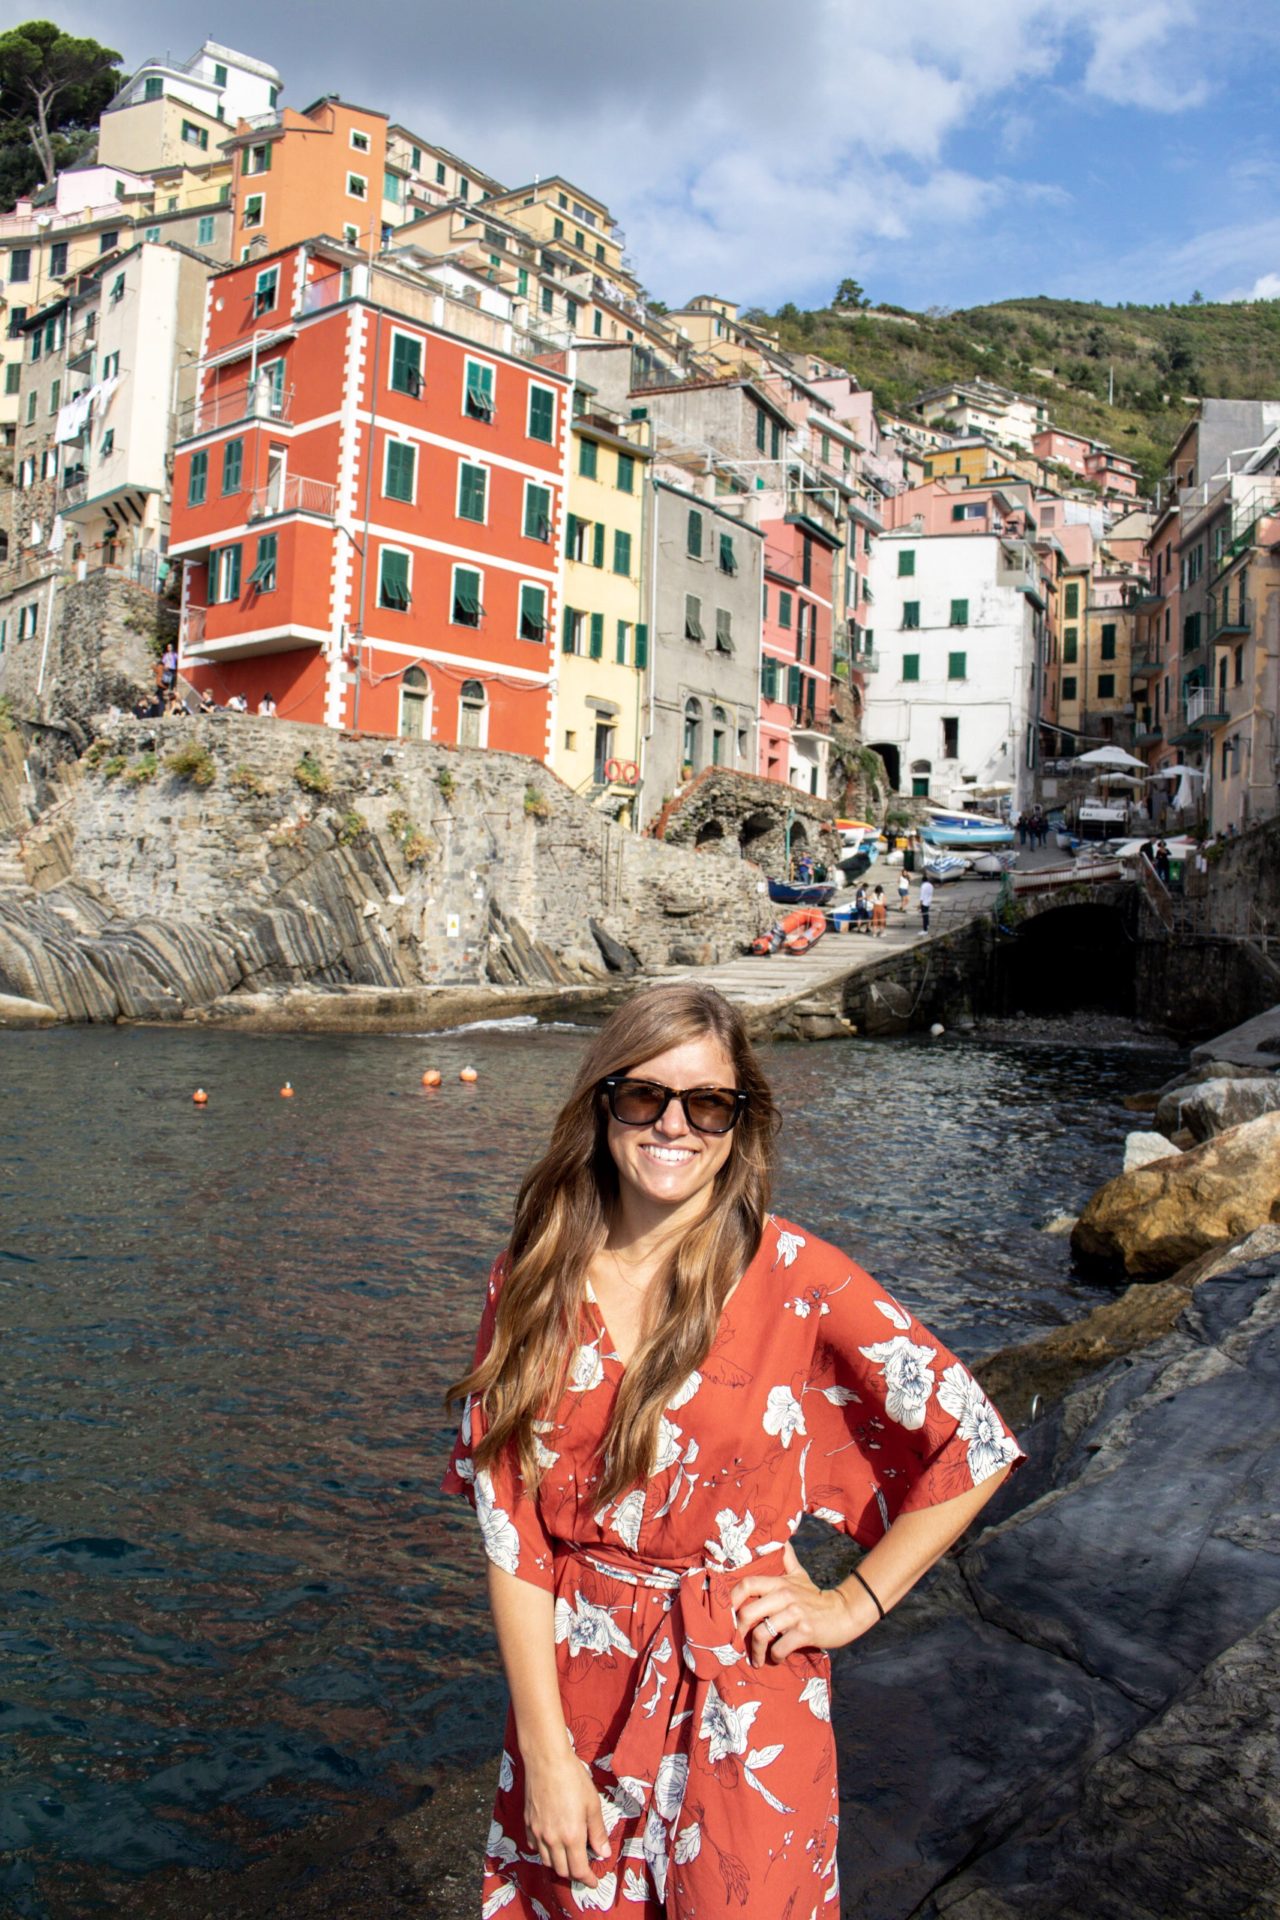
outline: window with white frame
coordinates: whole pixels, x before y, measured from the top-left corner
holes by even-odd
[[[353,128],[350,132],[350,145],[353,150],[366,154],[370,152],[371,148],[370,136],[367,132]]]
[[[479,628],[483,614],[483,576],[478,569],[454,565],[452,570],[450,616],[452,623]]]
[[[543,585],[532,583],[522,583],[519,592],[519,606],[518,633],[520,638],[540,642],[545,639],[547,630],[547,590]]]
[[[381,607],[407,613],[411,604],[411,555],[405,550],[385,546],[380,550],[377,604]]]
[[[367,199],[368,193],[368,184],[366,176],[353,172],[347,173],[346,192],[348,196],[361,200]]]
[[[458,517],[484,524],[487,518],[488,490],[488,470],[484,467],[464,460],[460,462],[459,469],[456,512]]]
[[[386,498],[412,504],[415,498],[417,449],[413,443],[388,437],[385,449],[383,493]]]
[[[262,226],[264,219],[265,196],[259,193],[246,196],[242,220],[242,227],[247,230]]]
[[[275,307],[278,295],[279,275],[279,268],[274,266],[258,273],[255,282],[253,309],[255,317],[269,312]]]
[[[464,413],[469,417],[487,422],[492,421],[495,412],[494,397],[494,368],[488,364],[468,359],[465,368]]]

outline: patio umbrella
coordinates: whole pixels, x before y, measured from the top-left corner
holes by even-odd
[[[1191,807],[1195,798],[1195,791],[1191,783],[1196,779],[1205,779],[1205,771],[1179,763],[1160,767],[1150,779],[1178,778],[1179,784],[1171,803],[1176,811]]]
[[[1146,762],[1114,744],[1094,749],[1076,757],[1072,763],[1075,767],[1090,767],[1115,769],[1136,768],[1144,773],[1148,770]]]

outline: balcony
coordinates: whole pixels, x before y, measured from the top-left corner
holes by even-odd
[[[58,499],[60,512],[69,513],[84,505],[88,495],[88,480],[85,474],[74,477],[68,475],[59,490]]]
[[[1226,696],[1224,691],[1214,687],[1196,687],[1188,689],[1186,696],[1185,711],[1187,728],[1206,730],[1226,723],[1229,717],[1226,707]]]
[[[211,431],[242,422],[260,421],[272,424],[290,424],[292,420],[294,389],[275,386],[267,375],[231,388],[220,387],[185,404],[179,414],[177,440],[182,442]]]
[[[332,484],[304,476],[288,474],[254,491],[250,498],[246,516],[249,522],[298,512],[332,521],[335,511],[336,487]]]
[[[1139,720],[1135,728],[1132,744],[1137,748],[1154,746],[1163,743],[1163,727],[1151,725],[1147,720]]]
[[[1158,676],[1162,670],[1161,663],[1156,659],[1149,657],[1137,657],[1131,663],[1131,679],[1135,682],[1149,680]]]
[[[1241,639],[1249,636],[1252,631],[1252,603],[1241,597],[1233,608],[1225,604],[1220,613],[1209,621],[1209,644],[1234,644]]]

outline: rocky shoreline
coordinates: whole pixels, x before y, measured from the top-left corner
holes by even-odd
[[[842,1913],[865,1920],[1260,1920],[1280,1904],[1280,1755],[1275,1706],[1280,1680],[1280,1533],[1274,1492],[1280,1470],[1280,1226],[1267,1222],[1236,1239],[1221,1233],[1188,1264],[1131,1283],[1079,1321],[990,1355],[976,1372],[1023,1434],[1030,1459],[989,1510],[989,1522],[936,1570],[877,1633],[837,1657],[834,1713],[843,1787]],[[437,1771],[402,1812],[372,1808],[287,1839],[242,1875],[168,1875],[136,1885],[128,1903],[137,1920],[313,1920],[359,1912],[368,1920],[474,1920],[495,1761]],[[1235,1111],[1211,1089],[1231,1077],[1200,1067],[1131,1102],[1180,1134],[1193,1099],[1227,1119]],[[839,1577],[849,1549],[833,1535],[809,1558],[818,1579]],[[1204,1170],[1194,1138],[1153,1164]],[[1211,1135],[1218,1143],[1258,1125],[1257,1117]],[[1140,1166],[1100,1189],[1102,1195],[1150,1169]]]

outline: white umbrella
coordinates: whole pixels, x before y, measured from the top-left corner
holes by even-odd
[[[1114,744],[1094,749],[1076,757],[1072,764],[1076,766],[1120,769],[1131,767],[1147,772],[1147,763]]]
[[[1205,770],[1178,763],[1161,767],[1148,777],[1152,780],[1180,777],[1197,778],[1205,778]]]
[[[1122,773],[1104,771],[1100,777],[1101,784],[1105,787],[1113,787],[1138,788],[1145,784],[1144,779],[1134,775]]]

